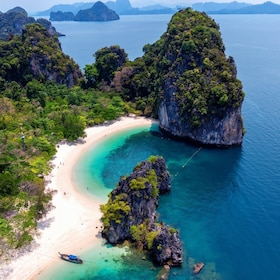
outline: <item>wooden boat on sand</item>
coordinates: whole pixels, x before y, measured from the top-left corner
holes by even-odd
[[[58,252],[60,256],[60,258],[66,261],[78,264],[83,264],[83,261],[77,256],[71,254],[67,255],[69,254],[62,254],[59,252]]]

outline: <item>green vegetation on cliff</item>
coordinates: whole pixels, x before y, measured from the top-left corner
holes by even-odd
[[[182,245],[177,231],[161,222],[157,222],[157,215],[156,211],[159,201],[159,194],[165,193],[170,191],[170,179],[164,159],[158,156],[151,156],[148,160],[140,162],[133,170],[133,172],[127,177],[122,177],[114,190],[110,193],[108,202],[100,207],[101,211],[103,215],[101,219],[103,223],[104,227],[102,231],[102,235],[106,240],[112,244],[120,244],[127,240],[133,242],[138,248],[147,250],[151,253],[151,257],[160,265],[167,264],[171,266],[181,265],[183,261],[182,254]]]
[[[178,101],[182,117],[186,114],[192,120],[192,124],[199,126],[201,117],[208,117],[210,121],[212,115],[223,115],[223,113],[228,107],[235,108],[239,107],[243,101],[244,95],[241,83],[236,77],[236,70],[234,61],[232,57],[226,58],[224,51],[225,51],[218,25],[210,18],[206,14],[187,9],[187,10],[176,13],[169,24],[167,31],[155,45],[149,51],[156,52],[163,46],[163,51],[160,52],[158,65],[161,70],[160,76],[176,88],[175,97]],[[160,58],[165,58],[165,62],[168,66],[168,70],[164,70],[164,65],[160,62]]]
[[[40,82],[44,82],[51,80],[59,84],[65,84],[68,86],[74,86],[82,76],[78,66],[75,62],[62,52],[59,41],[58,41],[57,37],[51,36],[47,30],[41,25],[36,23],[25,25],[21,36],[17,36],[10,40],[6,41],[0,42],[0,59],[2,63],[0,65],[0,78],[10,82],[15,81],[24,86],[34,78]]]
[[[101,86],[105,84],[107,85],[111,83],[113,79],[115,72],[121,68],[128,60],[127,55],[124,50],[117,45],[113,45],[115,46],[105,47],[100,49],[94,54],[95,58],[95,63],[91,65],[87,64],[85,67],[85,76],[87,80],[87,87],[92,87]]]
[[[152,186],[152,195],[155,199],[156,196],[157,198],[158,192],[157,184],[158,186],[157,177],[155,170],[151,169],[152,170],[149,170],[145,176],[146,177],[139,177],[132,179],[129,183],[130,188],[133,190],[142,190],[146,188],[148,183],[149,184]],[[134,170],[137,170],[137,166],[136,169]]]
[[[150,250],[152,249],[153,243],[156,237],[159,235],[160,231],[160,230],[155,231],[151,231],[147,222],[144,222],[144,223],[137,225],[132,225],[130,228],[130,232],[132,237],[132,241],[137,242],[138,246],[143,244],[147,244],[147,249]]]
[[[123,218],[129,213],[131,209],[127,201],[127,195],[123,193],[122,194],[115,196],[113,200],[111,196],[110,195],[108,202],[105,204],[100,206],[101,211],[103,214],[102,220],[103,224],[106,228],[110,226],[110,222],[114,221],[115,223],[120,224]]]
[[[181,117],[190,119],[192,126],[199,126],[202,118],[210,120],[214,116],[222,116],[227,109],[241,106],[244,96],[241,82],[237,79],[235,63],[232,57],[227,58],[218,25],[207,15],[188,8],[174,14],[165,33],[153,44],[144,45],[144,55],[132,62],[127,62],[114,73],[114,78],[110,85],[115,91],[119,91],[125,100],[135,102],[136,108],[146,115],[157,117],[158,107],[163,97],[164,93],[171,90],[179,105]]]

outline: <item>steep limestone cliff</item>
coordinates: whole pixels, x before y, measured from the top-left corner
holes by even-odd
[[[130,240],[138,244],[151,251],[154,258],[160,265],[167,264],[173,266],[182,264],[182,246],[176,230],[165,225],[157,222],[157,216],[156,209],[158,205],[158,197],[160,193],[164,193],[170,191],[170,182],[169,173],[167,172],[164,159],[160,157],[151,156],[147,161],[143,161],[135,167],[132,174],[126,178],[122,178],[115,189],[110,193],[108,203],[100,207],[103,214],[102,220],[104,225],[102,233],[105,238],[112,244],[119,244],[126,240]]]
[[[214,115],[210,120],[206,119],[201,119],[200,125],[196,127],[192,127],[187,117],[184,120],[181,115],[177,100],[173,95],[173,93],[169,94],[166,90],[164,101],[161,102],[158,114],[159,114],[160,126],[161,130],[170,135],[171,137],[184,139],[203,145],[222,147],[236,146],[242,144],[243,134],[243,121],[241,115],[241,107],[235,108],[228,108],[223,114],[223,118]]]
[[[133,101],[136,101],[137,109],[141,110],[145,115],[159,118],[159,124],[161,129],[172,136],[189,140],[200,144],[225,147],[241,145],[244,132],[241,108],[244,97],[241,81],[237,79],[236,65],[233,58],[225,56],[225,49],[217,23],[205,14],[187,8],[174,14],[168,25],[167,31],[153,44],[148,44],[143,47],[144,55],[127,64],[116,72],[111,86],[118,91],[124,92],[126,97]]]
[[[243,138],[243,123],[241,115],[241,107],[244,96],[241,83],[236,77],[236,69],[234,61],[232,57],[226,58],[219,28],[215,22],[205,14],[186,9],[177,13],[172,19],[168,26],[167,32],[161,37],[162,57],[167,61],[168,67],[167,71],[161,69],[161,74],[164,78],[162,81],[163,86],[161,100],[158,113],[160,128],[171,135],[176,137],[185,138],[201,144],[225,147],[230,146],[241,145]]]

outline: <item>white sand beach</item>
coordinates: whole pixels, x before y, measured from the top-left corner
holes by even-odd
[[[38,235],[35,240],[33,245],[18,257],[5,263],[0,265],[0,279],[15,280],[27,280],[34,279],[45,269],[56,262],[60,261],[58,256],[58,252],[65,253],[74,253],[76,254],[101,241],[100,234],[99,234],[101,226],[100,220],[101,214],[99,210],[99,201],[84,196],[77,191],[72,179],[72,171],[74,166],[77,161],[89,148],[94,146],[107,136],[128,128],[150,125],[155,121],[141,117],[125,117],[110,124],[102,125],[86,129],[86,137],[82,143],[78,143],[74,145],[64,144],[58,144],[57,153],[52,162],[54,167],[47,179],[49,181],[46,188],[58,191],[53,197],[53,205],[56,207],[48,213],[38,224]]]

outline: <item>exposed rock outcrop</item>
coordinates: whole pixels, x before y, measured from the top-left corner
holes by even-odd
[[[33,79],[42,82],[52,81],[58,84],[64,84],[69,87],[71,87],[78,84],[83,75],[78,65],[68,56],[63,53],[57,36],[52,36],[48,30],[40,24],[36,23],[24,25],[21,36],[17,36],[11,37],[8,41],[2,42],[0,55],[1,61],[6,62],[1,65],[2,77],[8,82],[16,81],[20,85],[24,86]]]
[[[175,229],[167,227],[161,224],[162,225],[152,225],[155,226],[154,231],[158,231],[159,233],[155,238],[152,247],[152,253],[156,262],[161,265],[167,264],[173,266],[177,266],[181,265],[183,261],[182,254],[182,245],[180,240],[178,236],[178,232]]]
[[[21,57],[24,65],[24,68],[21,74],[27,75],[30,73],[34,77],[42,81],[46,81],[48,80],[53,81],[58,84],[64,84],[70,87],[77,84],[82,75],[78,65],[68,56],[63,53],[58,39],[49,34],[49,32],[43,27],[38,24],[33,24],[27,25],[23,28],[21,39],[22,43],[26,48],[29,47],[30,53],[25,55],[27,57]],[[20,63],[19,68],[23,67]],[[25,64],[29,62],[29,66]]]
[[[84,10],[80,10],[74,18],[75,21],[108,21],[119,20],[119,16],[116,13],[116,12],[108,8],[105,4],[100,1],[97,1],[92,7],[92,8]]]
[[[185,138],[200,144],[224,147],[241,145],[244,133],[242,116],[241,115],[241,107],[244,97],[241,83],[236,77],[236,69],[234,61],[232,57],[226,58],[222,41],[218,25],[210,18],[205,14],[186,9],[185,11],[180,11],[172,18],[167,31],[162,37],[162,49],[164,49],[164,56],[167,60],[169,65],[168,69],[169,73],[162,73],[165,77],[163,84],[163,92],[158,112],[160,128],[171,135],[176,137]]]
[[[112,244],[119,244],[126,240],[131,240],[151,251],[154,258],[160,265],[166,264],[173,266],[182,264],[182,246],[177,231],[161,223],[157,223],[157,216],[156,209],[158,205],[158,198],[160,193],[164,193],[170,191],[170,179],[169,174],[166,169],[165,160],[161,157],[151,156],[148,160],[142,162],[135,167],[132,174],[126,178],[122,178],[115,189],[110,193],[108,203],[101,206],[101,210],[104,214],[102,218],[104,226],[102,233],[105,238]]]
[[[36,21],[33,17],[29,17],[26,11],[23,9],[19,7],[14,7],[16,8],[10,10],[5,13],[0,14],[0,37],[4,40],[9,39],[11,36],[20,35],[24,26],[27,24],[32,23],[38,23],[45,27],[50,33],[50,35],[54,36],[63,36],[62,34],[56,31],[56,30],[51,24],[48,20],[44,19],[41,18]]]
[[[206,14],[188,8],[175,13],[168,25],[167,31],[153,44],[144,45],[144,55],[125,65],[116,72],[111,86],[116,90],[125,92],[132,101],[141,98],[143,102],[140,107],[144,115],[159,118],[159,125],[162,130],[172,136],[192,141],[198,144],[225,147],[241,145],[244,133],[243,122],[241,114],[241,107],[245,95],[242,89],[242,84],[237,78],[237,71],[233,57],[226,57],[225,50],[218,24]]]
[[[198,144],[211,146],[224,147],[236,146],[242,144],[243,136],[243,121],[241,115],[241,107],[235,108],[228,108],[223,114],[223,118],[214,115],[211,120],[202,118],[201,123],[198,127],[192,127],[187,117],[183,118],[180,114],[180,110],[177,100],[173,97],[173,93],[166,91],[164,101],[160,103],[159,114],[160,126],[161,130],[173,137],[189,140]]]

